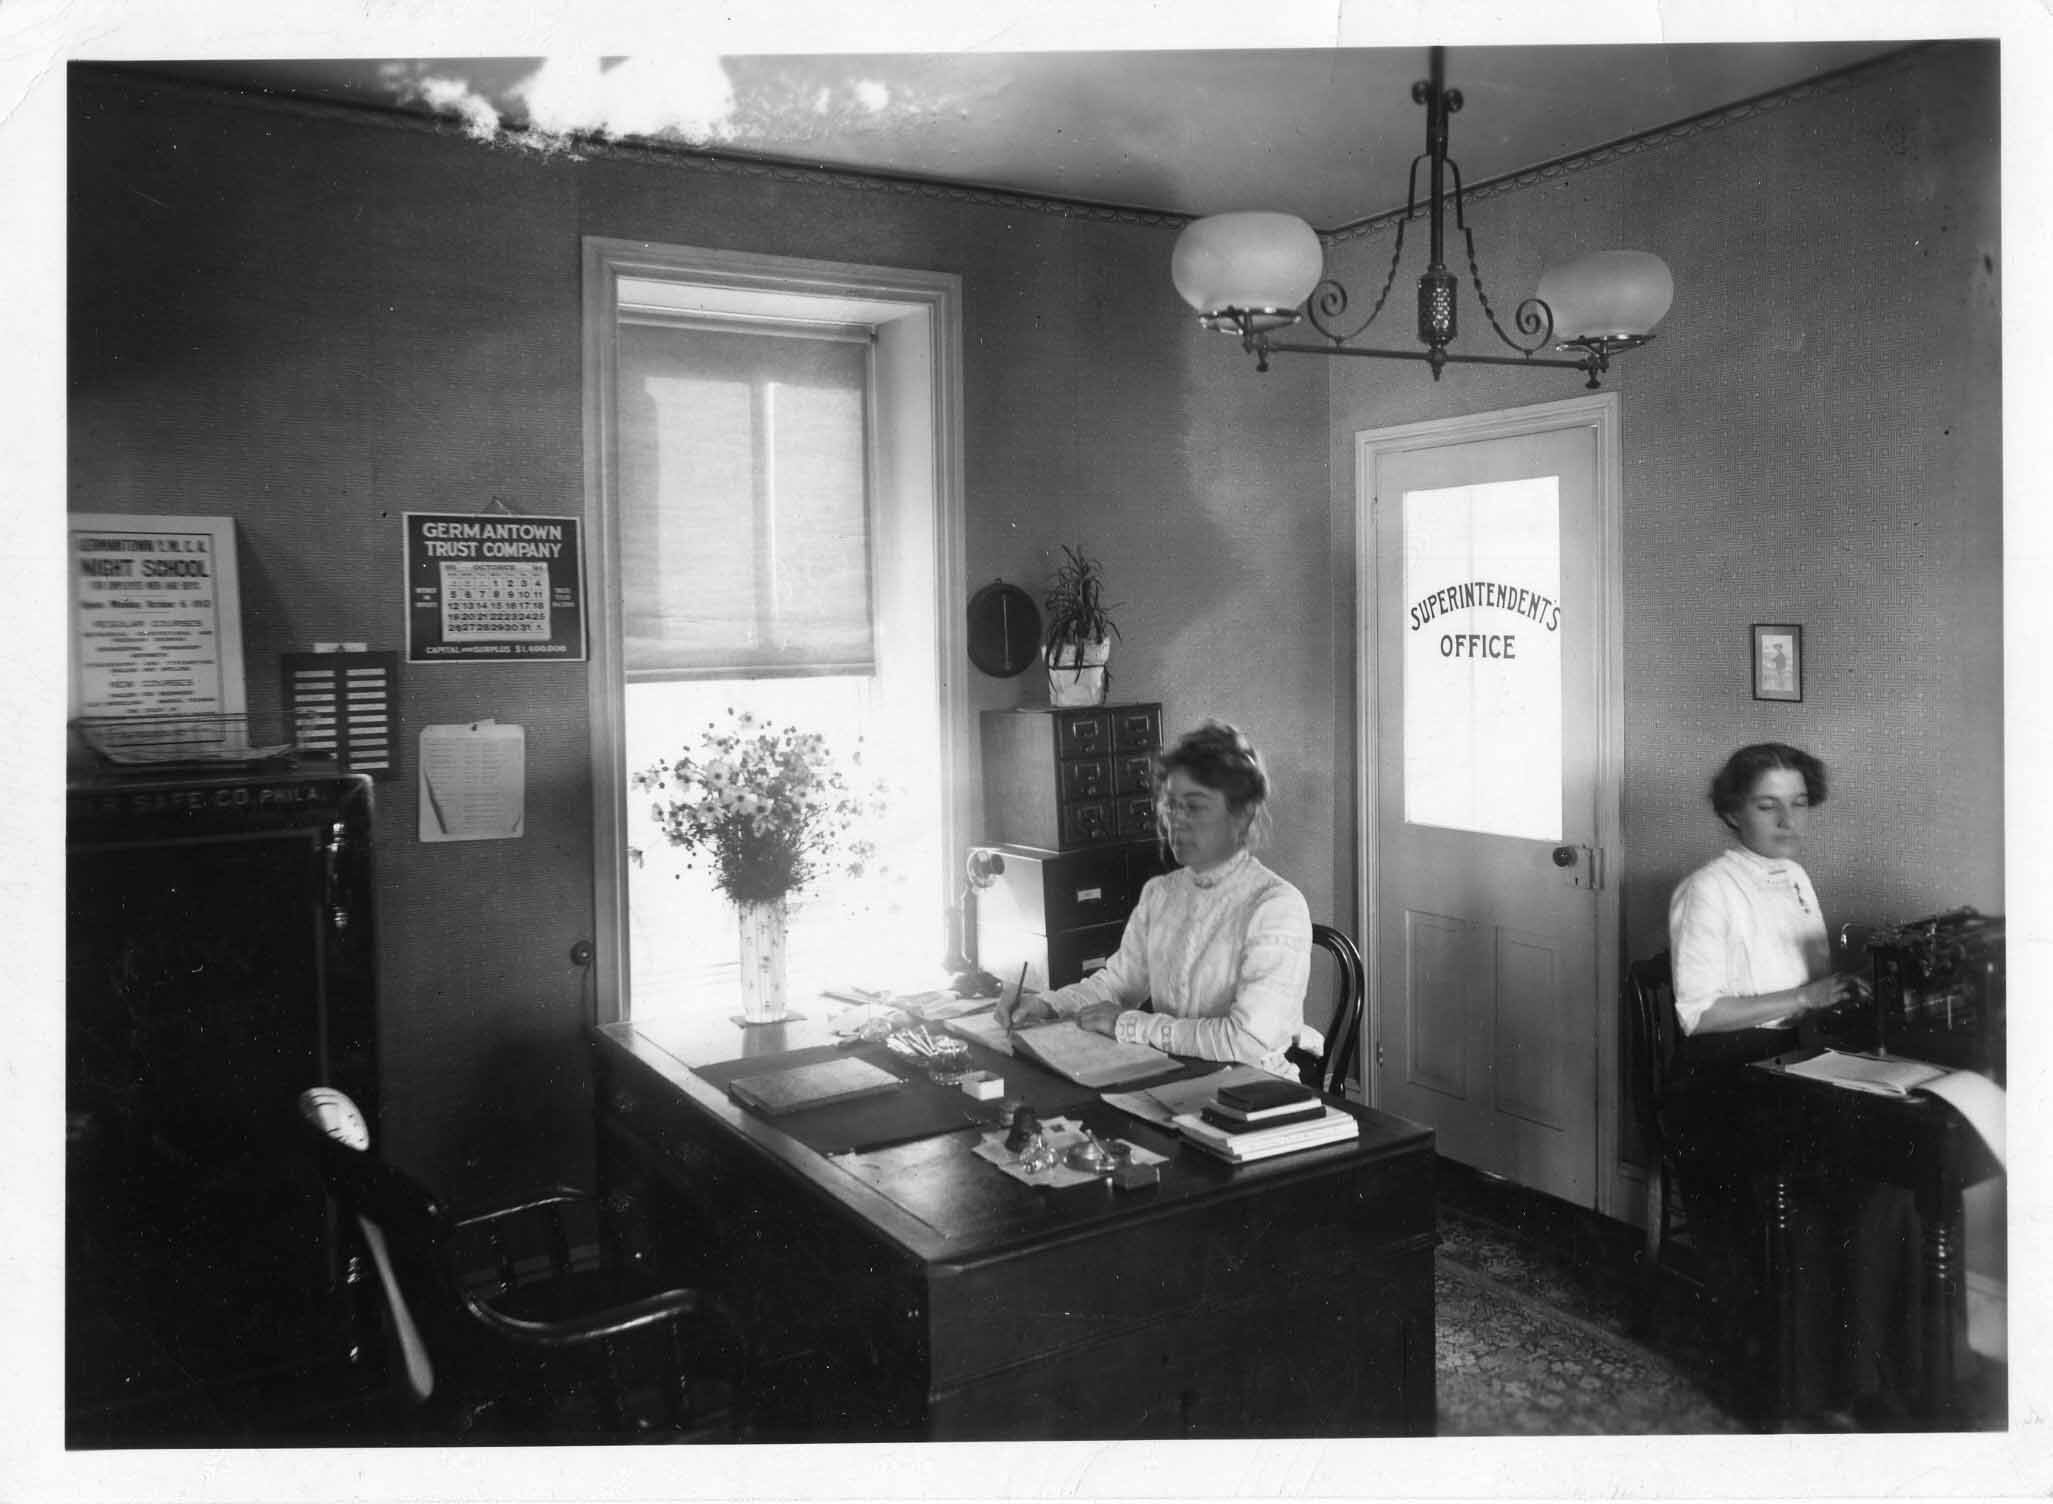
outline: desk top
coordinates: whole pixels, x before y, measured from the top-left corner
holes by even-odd
[[[1957,1188],[2000,1174],[2001,1167],[1972,1123],[1949,1103],[1919,1090],[1902,1096],[1860,1090],[1790,1072],[1787,1068],[1818,1053],[1804,1048],[1750,1063],[1745,1072],[1756,1108],[1755,1131],[1766,1136],[1765,1151],[1787,1164],[1808,1161],[1886,1181],[1913,1186],[1933,1176]]]
[[[1004,1076],[1008,1097],[1054,1108],[1104,1136],[1119,1138],[1167,1156],[1157,1185],[1118,1190],[1104,1179],[1064,1189],[1022,1183],[975,1156],[973,1149],[997,1123],[996,1107],[961,1095],[962,1126],[883,1146],[827,1154],[807,1145],[794,1118],[774,1119],[747,1111],[718,1084],[740,1059],[761,1059],[766,1070],[780,1057],[833,1045],[826,1019],[839,1007],[822,999],[785,1024],[744,1028],[722,1017],[604,1025],[599,1032],[602,1057],[611,1065],[631,1064],[624,1079],[648,1088],[658,1081],[700,1121],[716,1124],[757,1173],[800,1182],[927,1263],[963,1264],[1008,1255],[1026,1243],[1089,1233],[1105,1226],[1342,1177],[1415,1158],[1431,1163],[1431,1130],[1367,1108],[1341,1103],[1362,1123],[1359,1139],[1237,1167],[1183,1143],[1174,1132],[1136,1118],[1030,1062],[971,1046],[974,1065]],[[1192,1061],[1191,1074],[1216,1068]]]

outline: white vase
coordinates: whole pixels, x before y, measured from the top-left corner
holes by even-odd
[[[1045,654],[1050,704],[1057,708],[1092,707],[1105,703],[1107,689],[1107,668],[1110,650],[1109,639],[1100,639],[1089,643],[1062,642]]]
[[[768,901],[737,903],[740,991],[743,1020],[751,1025],[781,1021],[787,1014],[787,901],[783,896]]]

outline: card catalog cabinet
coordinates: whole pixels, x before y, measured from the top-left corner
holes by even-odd
[[[1085,708],[986,711],[981,718],[986,839],[1058,851],[1154,839],[1153,788],[1154,758],[1162,740],[1160,704],[1128,704]]]

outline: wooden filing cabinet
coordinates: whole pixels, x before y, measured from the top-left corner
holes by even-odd
[[[981,718],[986,837],[989,841],[1060,851],[1154,839],[1154,760],[1161,744],[1161,706],[1154,702],[1083,708],[986,711]]]
[[[979,967],[1011,986],[1024,968],[1029,989],[1067,986],[1105,964],[1119,946],[1126,922],[1146,881],[1175,866],[1164,848],[1155,840],[1117,843],[1059,852],[1008,844],[977,847],[974,853],[985,884],[974,891],[976,960]]]

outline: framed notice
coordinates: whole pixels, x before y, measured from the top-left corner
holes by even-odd
[[[1753,699],[1798,702],[1802,701],[1802,628],[1794,624],[1756,624],[1751,627]]]
[[[533,517],[494,513],[458,514],[405,513],[404,518],[408,662],[435,663],[549,659],[581,662],[586,656],[585,607],[582,585],[580,519],[569,517]]]
[[[73,719],[107,720],[140,717],[234,717],[245,713],[245,694],[234,523],[232,518],[71,513],[67,553],[72,639],[70,714]]]

